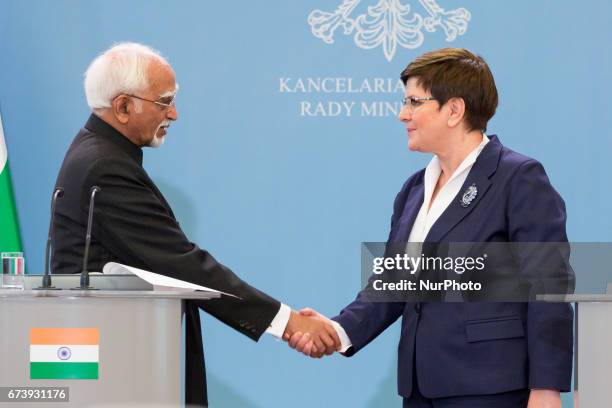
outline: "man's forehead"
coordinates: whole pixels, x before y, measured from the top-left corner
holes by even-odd
[[[149,66],[149,81],[151,90],[159,94],[175,93],[178,89],[178,85],[175,80],[175,73],[169,65],[153,60]]]

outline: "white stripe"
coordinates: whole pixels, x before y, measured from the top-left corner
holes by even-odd
[[[99,362],[99,345],[30,345],[30,362]],[[67,347],[70,351],[70,358],[64,360],[60,359],[58,352],[61,347]]]
[[[2,122],[1,115],[0,116],[0,174],[3,171],[7,160],[7,151],[4,139],[4,135]]]

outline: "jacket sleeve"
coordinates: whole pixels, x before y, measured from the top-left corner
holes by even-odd
[[[367,345],[401,316],[406,305],[406,302],[374,302],[368,299],[367,293],[363,289],[357,296],[355,300],[344,308],[339,315],[331,318],[340,324],[347,334],[352,344],[345,354],[347,356],[351,356]],[[402,188],[396,197],[394,202],[390,233],[387,241],[387,245],[391,244],[394,229],[403,211],[406,200],[410,192],[412,185],[418,173],[406,181]]]
[[[99,186],[102,190],[96,197],[93,237],[130,265],[232,294],[242,299],[223,296],[219,299],[202,302],[200,306],[213,316],[256,341],[268,327],[281,306],[279,302],[244,282],[229,269],[220,263],[208,252],[188,240],[159,192],[150,187],[152,183],[142,168],[121,160],[106,159],[92,164],[85,184]],[[85,187],[81,198],[82,208],[87,209],[89,198],[89,187]]]
[[[520,268],[546,272],[536,278],[530,277],[533,282],[556,289],[561,293],[573,292],[574,275],[569,263],[569,244],[567,244],[565,203],[552,186],[541,164],[534,160],[529,160],[521,165],[511,182],[508,213],[509,233],[509,241],[521,243],[549,243],[549,245],[526,244],[519,257]],[[528,302],[527,313],[527,341],[529,361],[529,388],[554,389],[569,392],[571,384],[573,341],[573,310],[568,303],[534,302]]]

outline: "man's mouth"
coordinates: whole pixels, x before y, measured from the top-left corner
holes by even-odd
[[[160,126],[157,133],[158,135],[162,136],[166,135],[167,131],[168,127],[169,129],[170,124],[164,124]]]

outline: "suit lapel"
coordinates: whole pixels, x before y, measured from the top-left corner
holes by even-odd
[[[406,200],[402,214],[402,215],[398,221],[398,225],[393,242],[397,242],[404,243],[408,241],[409,235],[424,200],[424,185],[422,179],[421,183],[414,186],[411,190]]]
[[[472,212],[488,191],[491,185],[490,177],[494,174],[497,169],[502,146],[496,136],[493,135],[475,162],[459,192],[430,230],[425,240],[429,242],[438,242],[455,226],[463,219]],[[472,185],[477,189],[476,194],[470,202],[468,196],[464,201],[464,195]]]

